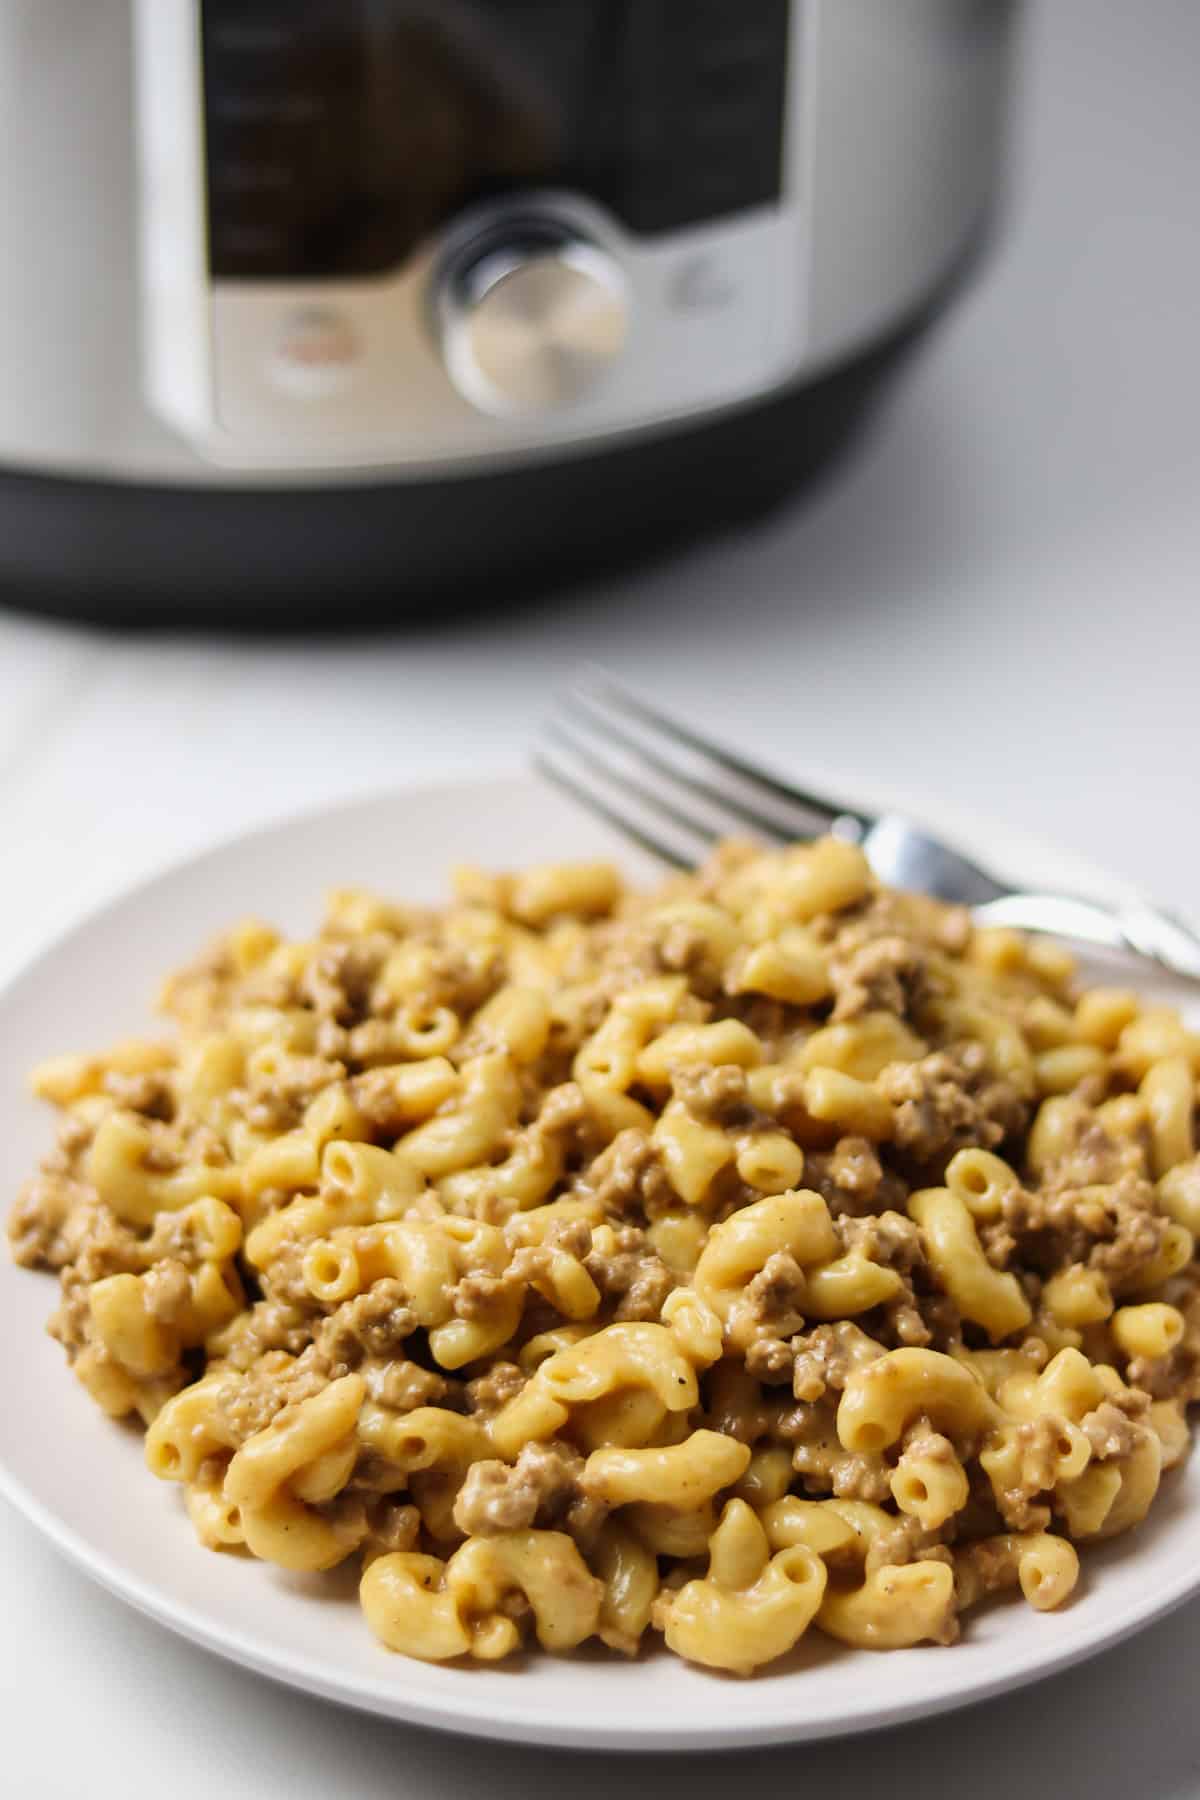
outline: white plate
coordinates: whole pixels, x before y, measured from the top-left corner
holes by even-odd
[[[706,1674],[659,1653],[633,1663],[590,1653],[486,1671],[428,1666],[386,1653],[371,1636],[357,1606],[352,1578],[292,1578],[263,1564],[206,1553],[195,1543],[176,1488],[155,1481],[143,1467],[140,1435],[106,1420],[67,1371],[59,1348],[43,1331],[56,1294],[53,1281],[0,1262],[0,1366],[5,1372],[0,1487],[66,1554],[107,1587],[161,1623],[235,1662],[329,1698],[410,1722],[478,1735],[549,1744],[643,1749],[766,1744],[876,1728],[998,1693],[1093,1654],[1174,1606],[1200,1587],[1200,1461],[1168,1479],[1148,1524],[1132,1537],[1086,1555],[1083,1591],[1061,1614],[1039,1615],[1019,1604],[997,1606],[969,1622],[961,1644],[871,1657],[812,1638],[786,1663],[745,1682]],[[610,835],[540,785],[514,780],[405,791],[353,803],[247,836],[153,881],[95,915],[39,958],[0,995],[0,1196],[6,1204],[49,1140],[49,1120],[25,1098],[24,1075],[31,1062],[59,1051],[96,1046],[152,1023],[146,1007],[160,976],[231,919],[255,911],[294,931],[311,927],[327,886],[357,882],[411,898],[437,899],[456,860],[503,866],[561,855],[618,852],[636,876],[649,873],[644,861],[621,852]],[[968,835],[993,864],[1043,882],[1096,886],[1096,873],[1005,833],[983,830],[976,819]],[[917,816],[945,820],[943,812],[917,806]]]

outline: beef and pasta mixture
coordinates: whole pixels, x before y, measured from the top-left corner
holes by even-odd
[[[460,870],[454,905],[435,911],[340,891],[314,939],[287,943],[265,924],[243,923],[166,984],[174,1037],[43,1065],[35,1089],[63,1109],[57,1147],[16,1201],[9,1232],[18,1262],[57,1273],[62,1291],[50,1325],[78,1378],[107,1413],[143,1420],[149,1470],[179,1486],[200,1543],[310,1572],[360,1557],[362,1607],[382,1642],[419,1659],[500,1659],[528,1645],[561,1652],[592,1638],[632,1656],[656,1636],[692,1662],[744,1673],[786,1654],[810,1627],[859,1647],[953,1643],[978,1599],[1015,1587],[1039,1610],[1067,1601],[1078,1580],[1077,1545],[1136,1527],[1188,1444],[1186,1405],[1200,1394],[1200,1172],[1195,1128],[1200,1037],[1122,989],[1080,990],[1059,947],[973,927],[965,912],[878,888],[856,849],[831,839],[773,854],[731,843],[699,873],[635,895],[607,865],[544,866],[511,876]]]

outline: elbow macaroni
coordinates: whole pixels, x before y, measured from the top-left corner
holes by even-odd
[[[544,865],[513,876],[460,871],[455,906],[439,914],[339,890],[317,938],[288,944],[258,922],[243,923],[165,989],[178,1038],[41,1064],[34,1091],[67,1115],[61,1149],[16,1205],[11,1230],[17,1260],[62,1271],[63,1299],[52,1323],[80,1380],[109,1414],[141,1416],[149,1471],[179,1485],[198,1541],[315,1574],[361,1556],[360,1604],[388,1648],[427,1661],[498,1661],[530,1641],[556,1655],[592,1639],[631,1657],[653,1632],[689,1662],[742,1675],[787,1655],[810,1629],[863,1650],[953,1642],[976,1600],[1014,1589],[1037,1611],[1065,1604],[1079,1579],[1076,1544],[1132,1530],[1188,1447],[1186,1405],[1200,1396],[1199,1037],[1175,1014],[1115,988],[1078,993],[1064,953],[1007,932],[973,932],[963,916],[916,896],[880,894],[858,849],[831,840],[768,854],[726,845],[701,874],[634,897],[607,864]]]

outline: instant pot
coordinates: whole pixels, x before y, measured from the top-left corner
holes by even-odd
[[[1016,7],[1011,0],[87,0],[3,0],[0,16],[0,592],[17,603],[110,620],[338,621],[364,605],[400,614],[480,593],[495,598],[741,518],[778,498],[842,443],[980,233],[1000,168]]]

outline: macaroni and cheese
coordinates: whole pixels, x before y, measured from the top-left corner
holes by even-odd
[[[62,1296],[49,1328],[103,1410],[142,1421],[151,1473],[180,1485],[199,1542],[312,1572],[361,1558],[361,1606],[382,1643],[415,1658],[497,1660],[533,1643],[560,1653],[593,1638],[631,1656],[655,1633],[690,1662],[744,1674],[787,1654],[810,1628],[865,1649],[953,1642],[971,1605],[1010,1588],[1041,1610],[1067,1601],[1080,1573],[1076,1545],[1136,1527],[1188,1443],[1186,1406],[1200,1395],[1200,1163],[1196,1133],[1200,1037],[1124,990],[1079,991],[1070,959],[1054,945],[974,928],[964,911],[878,888],[858,850],[831,839],[774,853],[728,843],[700,872],[636,895],[603,863],[458,874],[455,904],[437,911],[340,890],[315,938],[288,943],[266,924],[243,922],[165,986],[175,1035],[43,1064],[34,1090],[63,1110],[57,1146],[16,1202],[9,1230],[17,1262],[59,1273]]]

